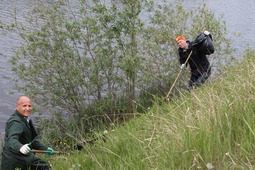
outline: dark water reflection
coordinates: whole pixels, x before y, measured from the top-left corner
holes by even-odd
[[[253,0],[247,0],[243,1],[237,0],[208,0],[207,3],[208,7],[214,11],[216,16],[222,14],[224,15],[224,19],[226,22],[229,32],[234,32],[237,34],[230,34],[230,36],[233,36],[233,47],[239,50],[236,52],[242,53],[246,47],[250,46],[254,47],[255,41],[255,33],[254,29],[255,21],[255,9],[254,11],[255,1]],[[14,54],[13,49],[19,45],[20,39],[14,34],[7,34],[0,31],[0,133],[2,133],[4,129],[5,123],[9,116],[14,112],[16,99],[21,94],[17,94],[11,95],[7,93],[12,89],[13,85],[12,79],[14,76],[11,70],[10,65],[8,61],[13,54]],[[23,23],[27,23],[23,16],[29,9],[33,4],[33,0],[24,0],[20,1],[14,0],[0,0],[0,18],[3,23],[10,23],[13,19],[12,15],[13,13],[13,9],[16,8],[18,18],[17,19]],[[200,0],[195,0],[191,2],[187,2],[187,7],[194,8],[196,3],[201,2]],[[240,36],[236,35],[240,34]]]

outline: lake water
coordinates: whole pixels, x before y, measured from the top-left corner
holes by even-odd
[[[233,37],[234,35],[233,43],[233,47],[237,49],[237,54],[241,54],[245,49],[247,47],[254,47],[255,41],[255,33],[254,29],[255,21],[255,9],[254,11],[255,1],[253,0],[224,0],[226,1],[218,0],[207,0],[206,2],[208,8],[214,11],[216,16],[223,14],[227,25],[227,29],[228,29],[230,33],[234,32]],[[12,89],[13,85],[12,79],[14,76],[11,70],[10,65],[8,61],[13,54],[14,54],[13,49],[18,46],[20,41],[15,34],[6,34],[0,31],[0,133],[4,132],[5,123],[9,116],[13,113],[15,109],[15,105],[17,97],[22,94],[15,94],[11,95],[7,92]],[[29,9],[33,2],[32,0],[0,0],[0,18],[3,23],[7,23],[13,20],[12,19],[13,10],[16,6],[17,17],[18,15],[18,20],[26,22],[22,15]],[[193,1],[186,0],[187,6],[194,8],[196,3],[201,2],[200,0],[191,0]],[[240,34],[240,37],[235,35]]]

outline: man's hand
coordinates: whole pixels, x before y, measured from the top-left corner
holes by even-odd
[[[48,151],[50,151],[50,153],[45,154],[45,156],[49,156],[54,154],[54,150],[52,148],[48,147],[47,150]]]
[[[28,145],[29,144],[26,144],[22,146],[19,151],[23,154],[26,155],[27,155],[31,150]]]
[[[206,30],[203,32],[205,35],[209,35],[210,33],[210,32]]]
[[[183,64],[180,66],[181,70],[183,70],[187,67],[185,66],[187,65]]]

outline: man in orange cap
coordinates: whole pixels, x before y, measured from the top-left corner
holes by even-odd
[[[180,48],[185,49],[187,49],[189,44],[188,43],[186,40],[184,36],[177,36],[176,38],[176,42]]]
[[[186,40],[184,36],[177,36],[176,38],[176,42],[179,47],[178,49],[179,57],[179,61],[181,65],[181,69],[185,68],[189,65],[191,72],[190,81],[189,79],[188,86],[188,90],[190,90],[197,86],[199,86],[204,83],[206,79],[210,76],[211,72],[211,69],[209,61],[207,58],[206,53],[203,52],[207,50],[208,49],[203,49],[204,47],[200,44],[196,44],[196,46],[193,46],[193,42]],[[191,52],[192,50],[192,53],[190,57],[186,63],[186,65],[184,64],[188,57]]]

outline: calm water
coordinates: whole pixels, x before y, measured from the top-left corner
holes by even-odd
[[[229,32],[236,32],[231,36],[234,36],[233,47],[238,49],[238,54],[242,53],[247,46],[254,47],[255,41],[255,33],[254,29],[255,21],[255,9],[254,11],[255,1],[253,0],[224,0],[226,1],[218,0],[207,0],[207,7],[213,10],[216,16],[223,14],[228,28]],[[13,49],[19,45],[20,41],[15,34],[6,34],[0,31],[0,132],[1,134],[4,130],[5,123],[9,116],[14,112],[16,99],[21,94],[17,94],[11,95],[7,93],[12,89],[13,85],[12,79],[14,76],[11,70],[10,65],[8,61],[13,54],[14,54]],[[17,15],[20,22],[26,23],[26,20],[22,17],[25,12],[29,9],[32,4],[33,0],[0,0],[0,18],[3,23],[7,23],[13,20],[12,19],[13,10],[16,6]],[[194,9],[194,5],[201,0],[194,0],[191,2],[187,1],[187,5]],[[241,36],[235,36],[239,34]]]

